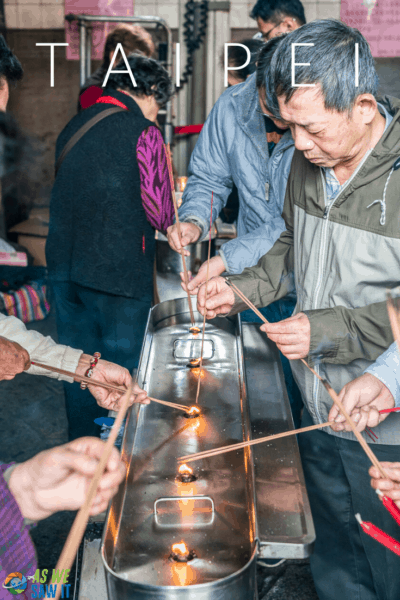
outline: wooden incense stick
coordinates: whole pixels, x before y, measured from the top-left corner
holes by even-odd
[[[59,572],[65,572],[71,568],[83,536],[85,532],[90,513],[91,506],[96,495],[98,486],[102,477],[109,459],[122,424],[123,420],[130,405],[130,400],[133,384],[131,381],[121,400],[121,407],[114,423],[93,477],[85,500],[75,519],[63,549],[56,566]],[[58,586],[55,598],[59,600],[61,593],[61,585]]]
[[[180,244],[182,239],[177,203],[176,198],[171,157],[170,143],[166,148],[164,143],[164,149],[166,154],[168,170],[170,181],[172,197],[174,209],[177,228]],[[189,281],[184,250],[183,246],[181,244],[181,249],[180,251],[181,255],[184,274],[184,279],[188,300],[190,315],[191,323],[194,327],[195,322],[190,293],[188,289],[188,285]]]
[[[38,367],[57,373],[70,377],[75,380],[79,382],[84,382],[94,386],[98,386],[111,391],[116,391],[122,394],[126,394],[126,388],[121,387],[111,384],[103,382],[61,369],[48,365],[36,362],[37,361],[31,361],[31,364]],[[148,397],[149,400],[158,403],[166,405],[186,412],[190,407],[183,405],[166,401]]]
[[[208,247],[208,252],[206,273],[205,292],[205,302],[207,301],[208,289],[209,273],[209,269],[211,246],[211,236],[213,209],[213,191],[211,197],[210,222],[209,240]],[[206,322],[206,310],[203,317],[202,341],[201,342],[201,351],[199,369],[199,373],[197,385],[196,398],[195,403],[197,404],[198,402],[200,390],[203,359],[204,342]]]
[[[382,476],[386,479],[387,477],[377,458],[367,443],[358,431],[357,432],[356,426],[343,406],[337,395],[328,383],[311,367],[308,364],[304,359],[300,359],[303,364],[321,381],[331,397],[333,401],[345,418],[363,449],[371,461],[374,466],[378,469]],[[237,286],[230,281],[226,280],[227,284],[233,289],[238,297],[261,318],[263,322],[268,324],[269,323],[253,304],[241,291]]]
[[[224,453],[230,452],[236,450],[285,437],[330,426],[335,423],[334,421],[330,421],[324,423],[305,427],[300,429],[288,431],[253,440],[229,445],[222,447],[189,455],[183,456],[177,459],[180,462],[191,462],[207,458]]]

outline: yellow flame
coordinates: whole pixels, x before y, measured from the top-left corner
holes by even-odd
[[[175,554],[179,554],[183,556],[190,554],[187,546],[182,540],[182,542],[173,544],[172,547],[172,552]]]
[[[193,469],[186,464],[182,464],[179,468],[179,472],[181,475],[184,474],[193,474]]]
[[[195,406],[191,406],[187,411],[187,413],[191,416],[198,416],[202,413],[201,412],[199,408]]]

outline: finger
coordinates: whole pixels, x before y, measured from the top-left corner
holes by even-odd
[[[219,308],[223,306],[228,306],[229,310],[233,305],[235,300],[233,292],[230,288],[211,297],[207,299],[206,306],[207,310],[214,310]],[[227,310],[223,312],[228,312]]]
[[[96,464],[104,452],[105,442],[98,438],[90,437],[86,437],[80,438],[63,446],[73,450],[78,455],[83,454],[92,459],[97,459]],[[106,466],[107,470],[113,471],[118,468],[120,461],[120,456],[118,451],[115,447],[113,448]]]
[[[267,333],[268,337],[273,341],[278,344],[283,345],[297,345],[301,336],[302,335],[298,333],[294,334],[275,334]]]
[[[285,319],[287,320],[280,321],[276,323],[271,323],[265,324],[266,328],[265,331],[269,334],[295,334],[304,328],[298,320],[293,320]]]
[[[392,478],[396,481],[400,482],[400,462],[390,462],[384,461],[380,463],[385,472]],[[381,477],[380,471],[375,467],[371,466],[369,470],[369,475],[374,478],[380,479]]]
[[[354,411],[354,413],[352,413],[351,419],[356,426],[357,426],[361,419],[361,416],[360,411]],[[349,424],[345,421],[346,422],[340,423],[345,431],[350,432],[352,431],[352,429]]]
[[[387,492],[395,489],[395,484],[393,481],[386,479],[377,479],[373,478],[371,481],[371,485],[374,489],[378,489],[383,492]]]
[[[361,432],[364,431],[364,430],[367,425],[369,417],[369,413],[370,411],[363,408],[362,408],[360,412],[360,418],[356,427],[357,431]]]

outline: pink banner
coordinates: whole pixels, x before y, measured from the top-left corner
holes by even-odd
[[[130,0],[65,0],[65,14],[79,14],[98,15],[121,16],[133,16],[133,11],[134,1]],[[92,36],[92,60],[102,60],[105,39],[110,31],[115,27],[117,23],[94,22]],[[66,20],[66,42],[70,44],[67,48],[67,59],[79,59],[79,28],[76,20],[71,23]]]
[[[349,26],[359,29],[369,43],[374,57],[393,57],[400,56],[400,0],[342,0],[341,5],[341,20]]]

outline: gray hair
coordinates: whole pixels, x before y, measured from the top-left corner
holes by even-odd
[[[320,84],[326,109],[342,112],[352,110],[356,99],[360,94],[368,93],[376,96],[378,85],[378,79],[373,58],[367,41],[359,31],[349,27],[340,21],[332,19],[325,19],[311,22],[288,34],[278,46],[272,58],[270,73],[272,88],[278,96],[284,96],[286,104],[300,88],[292,86],[292,44],[315,44],[311,46],[295,46],[295,63],[309,63],[309,66],[295,66],[295,84]],[[355,60],[356,52],[355,44],[359,44],[359,70],[358,87],[356,87]],[[271,111],[279,115],[279,106],[276,98],[271,101]]]

